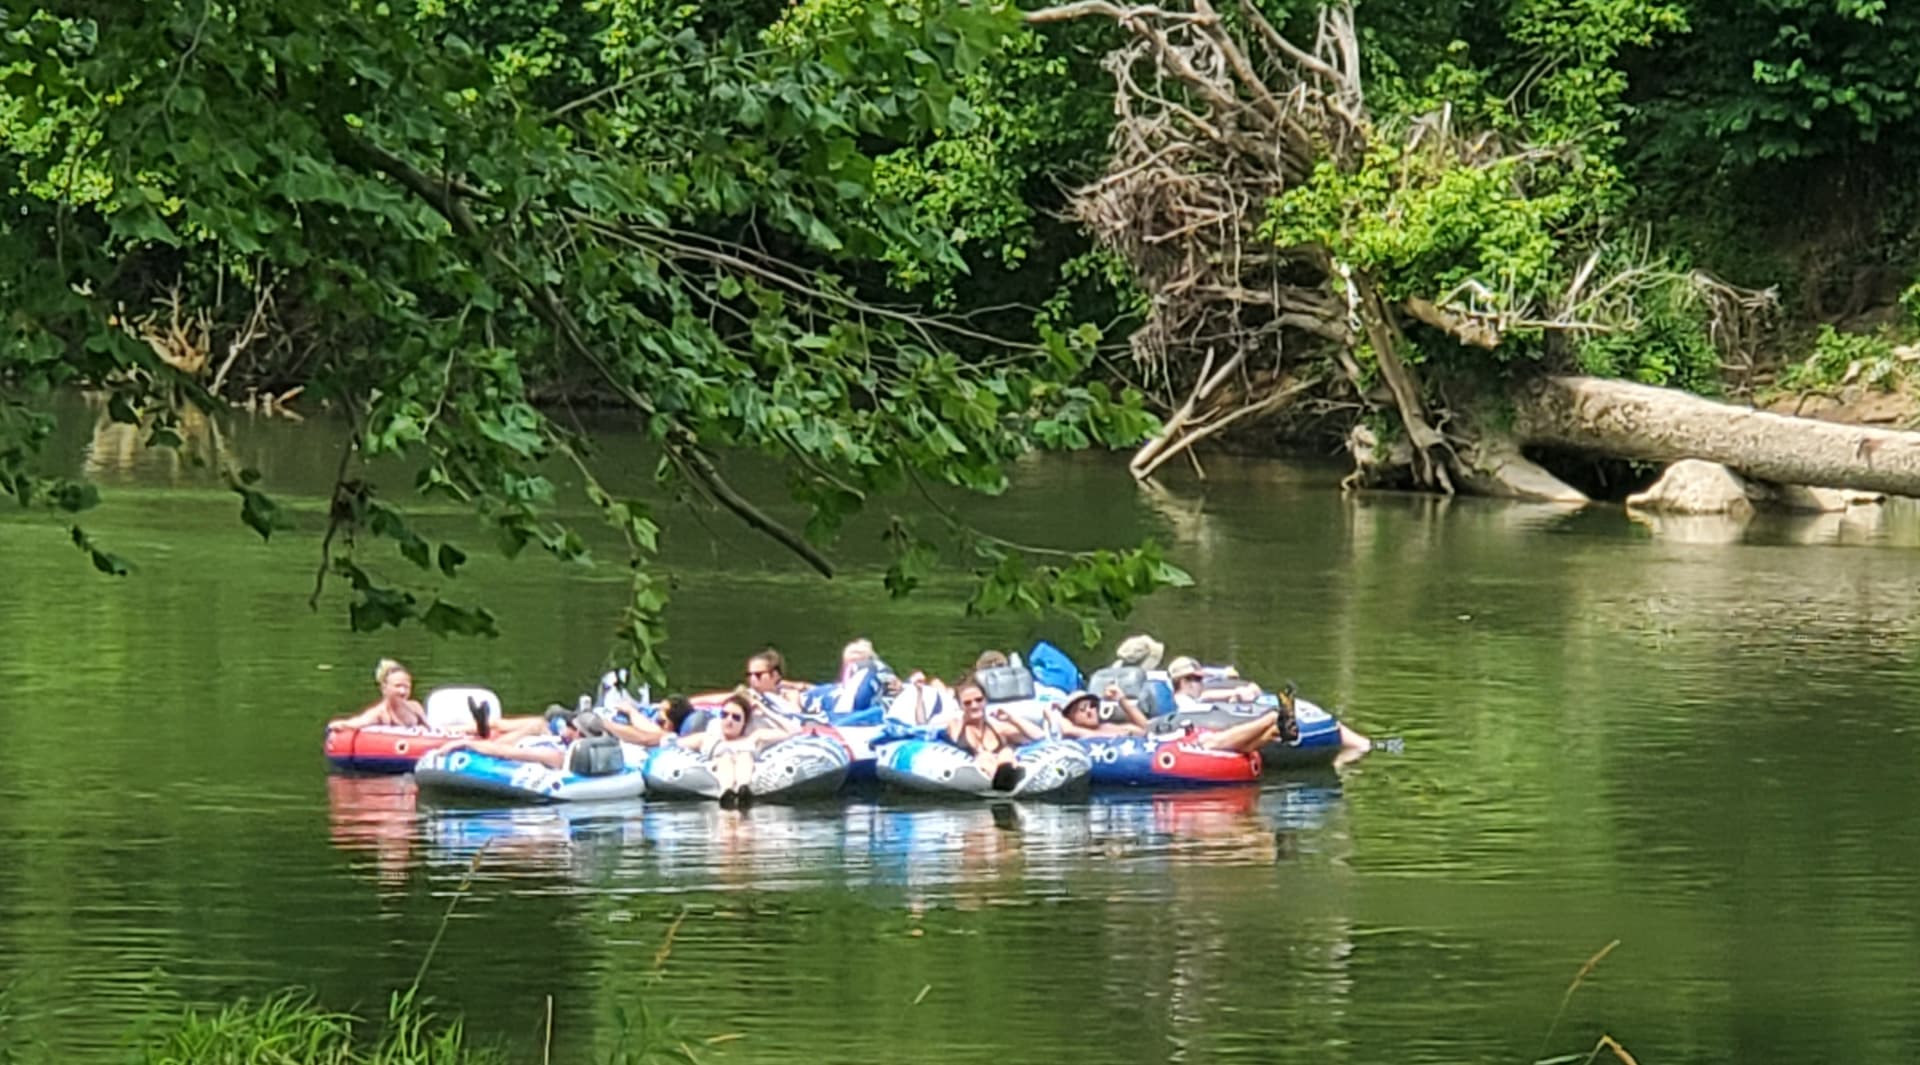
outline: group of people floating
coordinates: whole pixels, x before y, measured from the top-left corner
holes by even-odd
[[[838,681],[814,686],[788,678],[782,654],[770,647],[747,658],[742,685],[708,703],[704,723],[687,724],[700,710],[683,695],[646,705],[619,687],[602,690],[599,704],[571,711],[556,705],[540,716],[494,716],[487,707],[473,706],[472,736],[448,745],[512,761],[535,763],[557,770],[580,764],[574,748],[581,744],[656,746],[671,744],[703,753],[721,784],[723,805],[747,801],[757,753],[814,725],[833,724],[860,683],[865,701],[885,703],[887,720],[924,728],[971,755],[983,774],[996,778],[1012,772],[1017,747],[1051,737],[1082,738],[1148,735],[1150,716],[1139,693],[1109,682],[1098,691],[1037,688],[1043,699],[1038,715],[991,706],[989,679],[1021,663],[998,650],[983,651],[965,674],[951,685],[918,671],[900,678],[877,657],[872,642],[862,637],[843,648]],[[1165,669],[1173,703],[1160,712],[1198,711],[1261,700],[1260,686],[1239,680],[1231,669],[1204,667],[1193,657],[1178,656]],[[1273,742],[1293,742],[1298,736],[1291,683],[1270,708],[1220,728],[1190,728],[1185,740],[1213,750],[1252,753]],[[357,714],[328,722],[329,730],[373,726],[434,727],[423,705],[412,698],[412,674],[396,660],[383,659],[375,671],[381,698]],[[1114,667],[1131,667],[1136,674],[1158,668],[1165,646],[1146,634],[1128,637],[1117,647]],[[1340,725],[1342,752],[1355,757],[1373,746],[1367,737]]]

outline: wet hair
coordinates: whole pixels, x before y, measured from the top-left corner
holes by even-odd
[[[759,661],[765,663],[765,668],[779,675],[784,678],[784,660],[780,653],[770,646],[750,656],[748,664],[751,668],[752,662]]]
[[[1007,667],[1010,661],[1004,652],[990,649],[981,653],[976,660],[974,667],[975,672],[983,671],[992,668]]]
[[[685,721],[694,712],[695,708],[684,694],[669,695],[664,716],[672,732],[679,732]]]
[[[962,691],[969,689],[979,691],[984,699],[986,695],[984,687],[972,674],[968,674],[955,683],[952,688],[956,701],[960,700]]]
[[[374,675],[377,684],[383,687],[390,676],[397,672],[411,674],[404,665],[396,660],[388,658],[382,658],[377,664]]]

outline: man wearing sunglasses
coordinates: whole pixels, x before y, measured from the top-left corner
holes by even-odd
[[[747,687],[759,707],[789,719],[796,719],[803,716],[800,698],[807,688],[785,679],[783,658],[776,649],[769,647],[749,658],[746,665],[745,676]]]

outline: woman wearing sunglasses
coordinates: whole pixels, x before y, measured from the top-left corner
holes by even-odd
[[[722,789],[720,801],[725,808],[752,801],[751,783],[756,756],[759,751],[796,733],[798,729],[777,713],[759,713],[752,692],[737,690],[727,697],[707,731],[681,739],[681,745],[704,753]]]
[[[954,693],[960,705],[960,714],[946,722],[943,732],[948,741],[970,753],[982,773],[993,779],[995,789],[1009,790],[1020,772],[1015,759],[1014,748],[1022,744],[1044,738],[1044,733],[1021,717],[1001,708],[989,714],[987,697],[979,682],[969,678],[955,686]]]

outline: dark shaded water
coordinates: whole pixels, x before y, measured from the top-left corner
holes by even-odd
[[[553,995],[556,1061],[583,1061],[613,1038],[613,1009],[649,1001],[694,1036],[738,1034],[726,1058],[758,1062],[1532,1061],[1574,971],[1609,940],[1622,941],[1575,996],[1548,1051],[1584,1050],[1608,1031],[1646,1061],[1905,1061],[1920,1056],[1920,832],[1913,638],[1920,612],[1914,511],[1800,521],[1639,525],[1606,508],[1578,514],[1488,503],[1339,495],[1328,470],[1216,461],[1211,482],[1138,491],[1115,460],[1062,458],[1023,466],[1009,496],[977,507],[993,529],[1064,547],[1155,535],[1200,583],[1156,598],[1133,620],[1185,651],[1300,686],[1365,729],[1405,735],[1408,754],[1240,791],[1000,808],[868,802],[736,812],[674,804],[524,810],[420,809],[404,781],[328,777],[318,752],[320,721],[371,700],[373,660],[389,652],[412,663],[422,685],[482,679],[523,709],[572,695],[599,670],[623,589],[617,573],[484,557],[459,584],[502,616],[499,642],[348,633],[339,589],[306,610],[337,437],[324,425],[230,425],[223,441],[292,505],[300,527],[265,545],[237,523],[238,501],[192,468],[134,452],[81,426],[68,445],[110,488],[87,530],[139,567],[123,582],[94,577],[57,524],[16,514],[0,525],[0,979],[11,983],[9,1042],[42,1044],[64,1061],[99,1060],[146,1011],[308,984],[329,1004],[377,1010],[412,979],[457,884],[474,870],[424,987],[532,1061]],[[803,671],[825,671],[845,638],[869,633],[895,663],[951,672],[981,647],[1065,633],[1012,618],[959,618],[948,581],[898,603],[881,591],[872,530],[855,530],[841,579],[824,583],[728,523],[669,513],[674,670],[695,688],[730,682],[758,642],[776,641]],[[429,523],[446,535],[472,529],[451,510]]]

